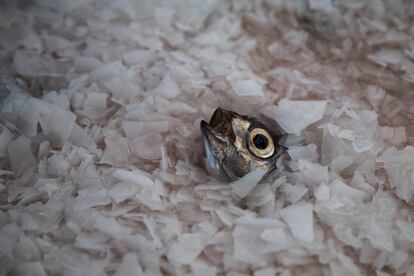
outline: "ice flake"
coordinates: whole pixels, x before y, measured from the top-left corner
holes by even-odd
[[[47,274],[41,262],[26,262],[28,263],[23,263],[16,266],[19,275],[30,275],[43,276],[47,276]]]
[[[314,193],[316,198],[318,202],[326,201],[329,200],[330,196],[330,192],[329,187],[324,183],[322,183],[316,188]]]
[[[268,268],[263,268],[255,271],[254,274],[254,276],[273,276],[278,274],[276,273],[280,271],[279,270],[275,268],[271,267],[266,267]]]
[[[69,162],[62,156],[57,154],[56,154],[49,158],[48,163],[47,173],[52,176],[64,176],[67,172],[70,166]]]
[[[83,113],[91,119],[94,120],[98,120],[104,118],[108,110],[107,100],[108,98],[108,94],[99,92],[89,91],[91,92],[87,93],[86,98],[83,103],[83,107],[82,109]]]
[[[111,198],[117,203],[123,202],[129,198],[132,198],[137,193],[139,188],[136,184],[132,183],[118,183],[108,192]]]
[[[271,228],[284,227],[285,225],[283,222],[278,219],[274,218],[258,218],[247,215],[236,219],[233,224],[239,225],[237,224],[244,225],[250,225],[258,227],[267,228]]]
[[[367,58],[375,63],[376,63],[384,67],[391,65],[395,65],[401,63],[402,59],[403,59],[403,55],[400,51],[384,49],[385,50],[380,50],[371,54],[367,55]]]
[[[412,182],[414,171],[414,147],[408,146],[401,150],[390,149],[384,152],[383,156],[384,162],[384,166],[388,174],[391,187],[396,187],[396,192],[397,196],[407,202],[409,202],[412,197],[414,193],[414,185],[413,187]]]
[[[6,157],[7,152],[7,148],[10,142],[12,141],[13,137],[13,136],[10,131],[6,128],[4,128],[1,133],[0,136],[0,157],[2,158]]]
[[[356,140],[352,142],[353,149],[358,153],[361,153],[369,150],[373,148],[374,146],[371,139],[359,138],[361,139],[356,139]]]
[[[35,220],[34,216],[33,216],[26,212],[23,212],[20,217],[21,225],[22,229],[28,231],[34,231],[39,230],[40,226],[38,222]]]
[[[153,160],[161,160],[161,145],[163,141],[161,136],[157,133],[149,133],[137,137],[133,139],[130,143],[130,148],[131,152],[135,154],[135,155],[144,159]]]
[[[50,110],[49,106],[44,102],[34,98],[28,96],[27,100],[19,107],[18,119],[17,117],[16,125],[20,130],[23,134],[29,137],[32,137],[36,135],[38,131],[38,124],[39,118],[42,112],[49,112]]]
[[[229,212],[226,210],[222,208],[221,208],[214,211],[215,213],[222,222],[223,224],[227,226],[231,226],[233,223],[235,219],[234,215]]]
[[[180,235],[177,241],[172,245],[168,251],[167,256],[170,261],[176,262],[182,264],[190,264],[194,261],[204,248],[205,244],[205,234],[201,233],[187,233]]]
[[[294,237],[301,241],[309,243],[313,242],[315,237],[314,237],[313,214],[313,205],[309,203],[300,202],[300,203],[293,204],[281,210],[281,215],[283,219],[288,225]]]
[[[29,55],[22,51],[15,51],[13,58],[13,64],[15,69],[19,74],[27,76],[40,77],[45,76],[56,77],[61,76],[61,72],[62,70],[59,64],[52,59],[45,56]]]
[[[130,252],[130,253],[125,254],[120,265],[118,267],[114,275],[117,276],[138,276],[145,275],[139,262],[138,257],[135,253]]]
[[[334,198],[341,202],[347,206],[353,206],[362,202],[369,196],[367,193],[360,190],[354,188],[346,184],[339,179],[335,179],[329,186],[330,190],[331,198]]]
[[[360,248],[364,245],[363,244],[360,237],[356,235],[360,234],[352,227],[346,226],[346,224],[340,222],[340,223],[335,224],[333,227],[333,231],[337,238],[346,244],[352,246],[356,248]]]
[[[275,248],[273,249],[278,249],[278,250],[286,248],[289,246],[288,234],[287,234],[285,229],[281,228],[275,228],[273,229],[264,229],[260,236],[261,239],[272,244]]]
[[[333,2],[330,0],[310,0],[308,1],[309,5],[309,8],[312,10],[327,12],[327,13],[332,12],[334,11]]]
[[[137,64],[141,64],[142,65],[146,62],[150,60],[154,57],[154,55],[152,51],[146,50],[132,50],[134,51],[127,52],[122,54],[122,58],[125,63],[130,66]]]
[[[115,76],[121,72],[124,68],[121,61],[115,61],[115,62],[107,64],[104,65],[90,72],[89,76],[91,80],[95,80],[96,81],[104,79],[111,78]]]
[[[80,56],[75,58],[74,63],[75,66],[77,71],[81,73],[83,73],[91,71],[103,65],[102,63],[98,58],[94,57],[86,57]]]
[[[28,34],[18,41],[18,43],[28,49],[31,49],[36,51],[39,52],[42,50],[43,45],[41,37],[37,34],[33,33],[30,33]]]
[[[394,268],[396,269],[400,269],[409,258],[410,255],[404,250],[394,250],[389,258],[389,261]]]
[[[157,229],[157,225],[152,216],[144,216],[144,223],[146,226],[153,240],[155,245],[157,248],[161,248],[162,246],[162,245]]]
[[[250,193],[263,177],[266,174],[267,170],[265,169],[257,169],[247,174],[238,180],[231,183],[232,191],[232,193],[239,197],[240,198],[244,198]]]
[[[50,112],[45,113],[40,116],[39,121],[41,127],[44,133],[48,139],[51,145],[58,147],[62,147],[71,135],[73,126],[75,122],[76,116],[72,112],[64,110],[60,108],[56,107],[51,107]]]
[[[304,181],[307,186],[313,188],[323,182],[328,183],[329,179],[328,171],[328,167],[327,166],[323,166],[319,164],[310,162],[305,160],[299,159],[298,164],[299,172],[301,172],[302,173],[304,177]]]
[[[356,171],[354,174],[352,179],[350,185],[358,189],[368,193],[370,194],[374,194],[376,190],[375,189],[375,188],[366,182],[365,179],[361,173],[362,172]]]
[[[308,188],[307,188],[302,184],[297,183],[296,185],[293,185],[289,183],[285,183],[285,184],[281,186],[280,191],[284,194],[286,198],[289,202],[294,203],[298,201],[308,192]]]
[[[116,239],[128,234],[131,232],[131,229],[125,227],[121,225],[122,224],[115,219],[116,218],[110,217],[98,216],[96,219],[94,226],[97,230],[104,234]]]
[[[388,142],[392,145],[399,145],[407,142],[407,139],[406,128],[402,126],[393,128],[394,127],[384,126],[380,128],[380,134],[383,139],[384,140]]]
[[[17,258],[27,261],[39,260],[41,256],[39,249],[36,243],[33,239],[26,236],[20,236],[15,248],[15,253]]]
[[[270,106],[266,107],[262,110],[263,114],[270,118],[274,119],[282,128],[282,129],[288,133],[294,134],[298,136],[300,135],[302,130],[308,126],[322,119],[327,107],[327,101],[294,101],[290,100],[282,99],[277,106]]]
[[[334,137],[341,139],[349,140],[350,141],[354,141],[355,139],[355,132],[352,130],[343,128],[329,123],[323,126],[324,128],[326,127],[330,134]]]
[[[306,146],[293,146],[289,147],[287,151],[290,156],[292,160],[296,160],[300,159],[304,160],[313,161],[317,159],[318,158],[317,147],[315,144],[310,144]]]
[[[25,171],[27,170],[36,164],[36,160],[32,153],[31,146],[31,140],[24,136],[20,136],[8,144],[8,154],[11,164],[13,171],[18,172]]]
[[[123,137],[117,137],[113,139],[111,138],[105,138],[105,143],[106,147],[105,152],[101,159],[102,164],[103,163],[108,164],[115,166],[122,166],[127,164],[128,162],[128,157],[130,152],[128,144],[128,141]]]
[[[110,247],[110,245],[106,243],[108,241],[108,237],[102,234],[95,232],[93,234],[80,232],[81,233],[78,233],[74,242],[74,246],[78,248],[90,250],[94,250],[103,252],[107,251]]]
[[[138,185],[144,188],[151,188],[155,185],[151,178],[150,174],[141,170],[137,169],[130,171],[122,169],[118,169],[114,171],[113,176],[119,180],[124,182],[137,184]]]
[[[126,121],[122,121],[122,126],[127,138],[132,139],[138,136],[150,133],[159,133],[164,132],[169,130],[169,125],[170,125],[168,121],[154,121],[144,122]]]
[[[66,48],[70,48],[73,44],[68,40],[63,37],[59,36],[49,35],[43,35],[43,39],[45,43],[46,48],[51,52],[56,51],[58,51]]]
[[[237,225],[234,229],[233,234],[233,242],[234,246],[233,255],[235,259],[246,263],[258,265],[265,265],[265,260],[263,254],[267,253],[273,250],[273,246],[265,241],[260,239],[260,235],[261,231],[256,228]]]
[[[166,73],[161,81],[158,85],[153,92],[154,92],[155,95],[162,96],[168,99],[171,99],[177,97],[181,92],[180,88],[179,87],[172,77],[170,73]]]
[[[366,92],[367,93],[366,96],[373,107],[378,107],[379,104],[385,95],[385,91],[382,89],[378,87],[370,85],[370,86],[367,87]]]
[[[262,88],[258,83],[253,80],[241,80],[239,81],[235,81],[231,83],[234,91],[237,95],[242,96],[264,96]]]
[[[109,204],[111,201],[110,197],[108,195],[106,190],[100,189],[102,190],[94,191],[89,191],[83,190],[79,191],[79,195],[76,199],[76,201],[73,207],[75,211],[80,211],[96,206],[100,206]]]
[[[12,248],[13,244],[11,239],[8,236],[4,235],[0,235],[0,253],[4,256],[6,256],[11,259],[12,257]]]
[[[346,255],[342,253],[338,253],[337,256],[338,259],[342,265],[350,275],[361,275],[360,269],[357,267],[352,259]]]
[[[140,234],[135,234],[133,235],[127,235],[122,237],[122,241],[127,245],[127,247],[133,250],[138,251],[145,250],[150,252],[154,251],[156,247],[155,244],[144,236]]]
[[[245,202],[248,207],[249,205],[249,208],[262,207],[267,204],[271,204],[273,203],[275,198],[275,194],[270,187],[271,186],[267,183],[263,183],[263,184],[256,186],[250,194],[245,198]]]
[[[80,127],[78,124],[74,123],[72,128],[72,132],[69,138],[68,137],[68,141],[72,142],[74,145],[81,146],[86,148],[96,146],[95,142],[92,137],[88,134],[86,130]]]
[[[213,266],[209,265],[209,263],[200,261],[196,261],[190,264],[191,268],[194,275],[207,276],[213,276],[217,275],[217,268]]]
[[[401,231],[403,237],[411,241],[412,242],[414,242],[414,223],[407,222],[402,220],[397,220],[397,224],[399,228]]]
[[[388,223],[380,218],[372,217],[365,221],[363,227],[366,227],[366,236],[370,241],[373,247],[381,250],[385,250],[391,253],[394,249],[394,242],[391,227]]]

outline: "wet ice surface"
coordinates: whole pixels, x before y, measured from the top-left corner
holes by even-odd
[[[356,1],[204,1],[200,2],[72,1],[45,1],[36,4],[5,3],[0,20],[0,59],[4,65],[3,72],[19,75],[19,82],[30,94],[15,91],[1,106],[0,151],[0,274],[35,275],[157,275],[166,274],[225,275],[293,275],[305,273],[312,275],[375,275],[413,274],[414,219],[412,215],[414,166],[412,89],[414,77],[414,45],[411,27],[412,4],[398,1],[367,3]],[[279,161],[275,177],[258,184],[265,171],[257,170],[232,183],[223,183],[208,175],[201,166],[202,144],[199,123],[201,119],[208,120],[217,106],[274,121],[285,136],[279,143],[288,149]],[[40,97],[29,96],[36,89],[42,92]]]

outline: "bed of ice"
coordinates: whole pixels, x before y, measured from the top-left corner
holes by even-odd
[[[12,94],[2,102],[0,136],[0,275],[256,275],[414,275],[414,128],[414,44],[413,5],[411,1],[297,0],[178,1],[88,0],[21,0],[0,2],[0,72],[18,76],[19,89],[15,86]],[[278,123],[285,136],[279,143],[288,149],[280,160],[276,180],[257,185],[264,172],[258,169],[233,183],[219,183],[200,166],[202,157],[199,121],[208,119],[217,106]]]

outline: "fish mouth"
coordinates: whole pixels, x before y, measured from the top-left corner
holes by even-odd
[[[204,139],[205,147],[209,147],[216,159],[220,159],[219,157],[220,153],[219,152],[230,145],[231,137],[233,137],[233,133],[231,121],[233,116],[233,112],[225,110],[221,108],[217,108],[213,114],[211,118],[209,123],[203,120],[200,123],[200,127],[203,139]]]
[[[200,123],[200,127],[202,135],[204,148],[204,166],[208,173],[214,175],[218,178],[222,180],[228,180],[229,178],[225,172],[223,168],[221,163],[225,157],[225,151],[230,145],[229,137],[228,132],[231,131],[231,135],[233,133],[231,125],[231,111],[224,110],[220,108],[217,108],[210,119],[209,123],[203,120]]]
[[[231,121],[234,116],[234,112],[226,110],[223,109],[219,107],[214,112],[210,119],[209,123],[203,120],[200,123],[200,127],[203,134],[204,135],[208,134],[209,133],[219,137],[221,136],[225,136],[230,137],[233,133]]]
[[[220,125],[220,124],[229,123],[231,119],[231,111],[225,110],[219,107],[217,107],[210,119],[209,125],[215,128],[216,127]]]

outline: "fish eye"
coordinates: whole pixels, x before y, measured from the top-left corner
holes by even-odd
[[[268,146],[268,142],[269,144],[267,137],[261,134],[257,134],[253,139],[253,143],[255,146],[257,148],[261,150],[266,149]]]
[[[262,128],[255,128],[249,133],[248,142],[249,150],[256,156],[260,158],[267,158],[273,155],[275,148],[272,137],[271,136],[268,131]]]

